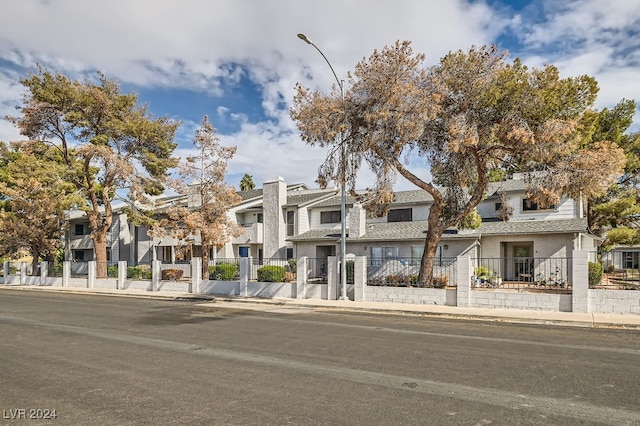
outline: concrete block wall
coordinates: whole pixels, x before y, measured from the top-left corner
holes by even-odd
[[[571,312],[571,295],[535,293],[513,293],[489,291],[471,291],[470,302],[470,306],[484,308],[520,309],[537,310]]]
[[[434,305],[450,305],[455,306],[455,294],[456,290],[450,289],[421,288],[413,287],[368,286],[367,286],[365,292],[367,301],[371,302],[394,303],[425,304]]]
[[[627,314],[631,314],[640,315],[640,291],[624,290],[599,290],[593,289],[589,291],[589,300],[591,312],[596,313]]]

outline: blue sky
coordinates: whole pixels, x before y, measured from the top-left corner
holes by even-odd
[[[15,113],[24,89],[18,82],[38,64],[76,79],[93,78],[98,70],[119,81],[124,92],[137,92],[141,102],[148,103],[153,114],[183,121],[175,140],[180,144],[175,154],[184,158],[190,149],[194,132],[205,114],[209,116],[224,144],[238,146],[237,154],[229,164],[228,182],[237,186],[244,172],[251,174],[259,187],[265,180],[282,175],[288,183],[304,182],[314,187],[317,169],[325,156],[322,150],[305,146],[288,114],[296,81],[325,92],[330,90],[335,78],[318,52],[295,36],[304,32],[327,55],[340,79],[361,59],[397,40],[412,40],[414,51],[427,54],[427,66],[435,63],[449,51],[495,43],[532,66],[554,63],[564,77],[588,74],[597,78],[601,89],[596,107],[611,107],[623,98],[640,100],[640,0],[549,0],[513,1],[487,0],[179,0],[4,0],[0,15],[0,117]],[[21,140],[16,128],[0,118],[0,141]],[[365,171],[359,178],[359,187],[371,186],[374,178]],[[424,176],[429,172],[424,164],[415,164],[413,171]],[[399,179],[396,189],[413,189],[410,184]],[[640,113],[636,114],[632,130],[640,130]]]

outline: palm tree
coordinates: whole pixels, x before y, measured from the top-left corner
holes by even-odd
[[[255,184],[253,181],[252,176],[247,173],[246,172],[240,182],[240,190],[243,191],[247,191],[252,190],[255,188]]]

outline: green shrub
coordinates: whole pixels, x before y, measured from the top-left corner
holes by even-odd
[[[475,268],[475,273],[478,278],[487,278],[491,273],[489,268],[485,266],[479,266]]]
[[[134,279],[152,279],[152,272],[149,267],[137,266],[131,266],[127,268],[127,278]]]
[[[286,272],[286,268],[283,266],[271,265],[261,267],[257,271],[257,277],[258,281],[265,282],[283,282],[285,278]]]
[[[588,281],[590,286],[596,285],[600,284],[603,274],[604,269],[602,263],[588,262]]]
[[[292,273],[296,273],[297,271],[297,259],[293,258],[289,259],[288,260],[288,271]]]
[[[219,264],[215,265],[209,266],[209,278],[212,280],[230,281],[239,279],[238,270],[238,266],[234,264]]]
[[[107,267],[107,276],[111,278],[117,278],[118,276],[118,266],[113,265]]]

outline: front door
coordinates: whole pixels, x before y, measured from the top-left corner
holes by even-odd
[[[528,244],[516,245],[513,246],[513,260],[516,280],[521,281],[532,281],[533,275],[533,260],[532,256],[533,250],[532,242]]]

